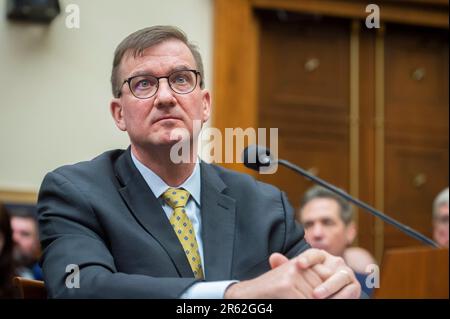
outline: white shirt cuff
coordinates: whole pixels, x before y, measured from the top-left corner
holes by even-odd
[[[187,289],[180,297],[180,299],[223,299],[226,290],[230,285],[240,281],[234,280],[227,281],[222,281],[202,282],[196,283]]]

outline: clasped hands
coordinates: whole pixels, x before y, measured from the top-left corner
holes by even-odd
[[[256,278],[249,280],[239,282],[230,286],[226,291],[224,297],[233,299],[242,298],[250,299],[257,298],[281,298],[288,299],[297,298],[320,299],[329,298],[342,299],[359,298],[361,291],[361,287],[355,276],[353,271],[346,265],[343,259],[332,255],[323,250],[311,248],[301,254],[289,260],[288,258],[278,253],[273,253],[269,259],[271,270]]]

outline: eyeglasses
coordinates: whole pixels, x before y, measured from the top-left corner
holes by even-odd
[[[434,219],[435,223],[443,225],[448,225],[449,223],[449,217],[448,215],[444,215],[444,216],[435,217]]]
[[[167,79],[169,87],[176,93],[181,94],[187,94],[193,91],[197,85],[198,75],[202,75],[196,70],[187,69],[173,72],[166,76],[158,77],[150,75],[139,75],[128,78],[122,84],[128,83],[129,89],[136,98],[141,99],[148,99],[155,95],[159,87],[159,80],[164,78]],[[120,90],[118,96],[120,97],[121,93]]]

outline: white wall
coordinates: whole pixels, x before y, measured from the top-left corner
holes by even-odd
[[[108,149],[128,147],[128,136],[116,128],[109,113],[109,104],[111,93],[109,80],[114,49],[125,36],[141,28],[158,24],[170,24],[178,26],[188,34],[190,40],[198,44],[204,60],[207,87],[211,88],[212,48],[212,0],[134,0],[122,1],[100,0],[60,0],[61,14],[48,26],[13,23],[5,18],[5,2],[0,2],[0,189],[37,191],[46,172],[62,165],[90,159]],[[64,10],[72,2],[80,7],[80,29],[67,29],[65,22],[67,15]]]

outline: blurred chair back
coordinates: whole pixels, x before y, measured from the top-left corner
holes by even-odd
[[[32,280],[21,277],[14,277],[13,280],[14,287],[16,288],[18,297],[22,299],[47,299],[47,294],[44,283],[43,281]]]

